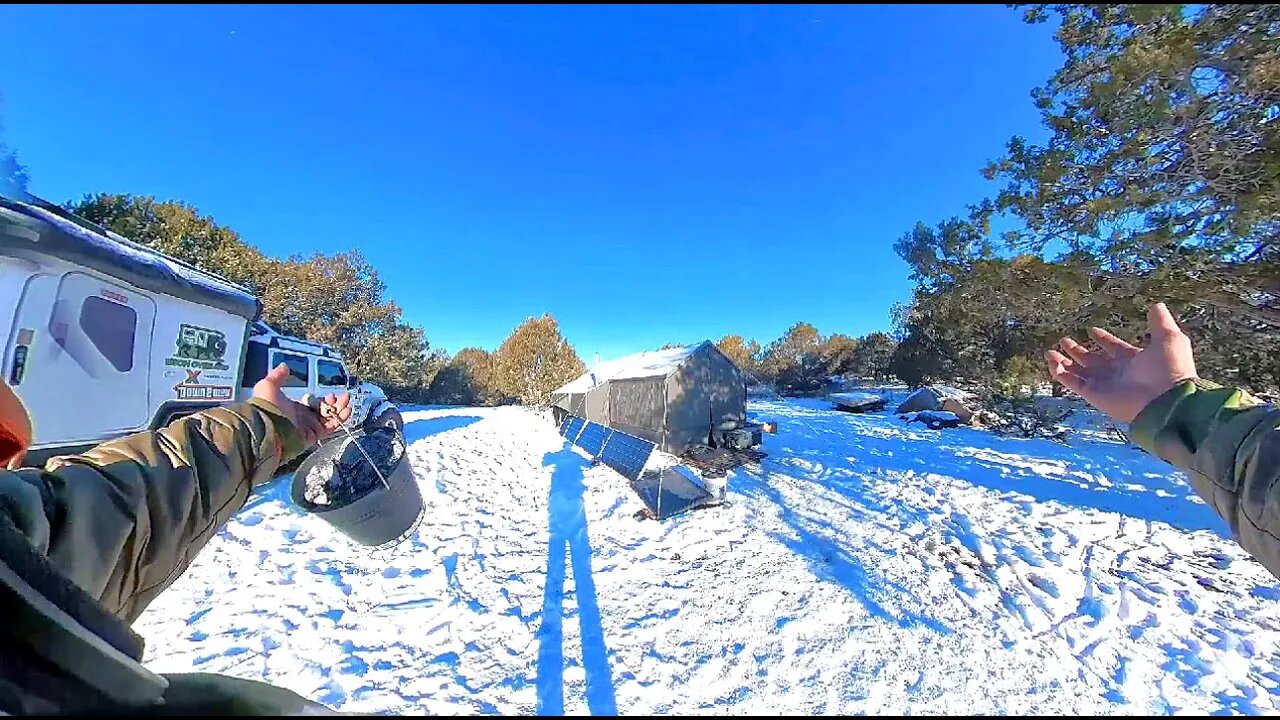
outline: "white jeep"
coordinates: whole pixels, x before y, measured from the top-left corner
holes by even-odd
[[[52,455],[73,452],[118,436],[162,426],[192,412],[245,399],[270,366],[285,362],[292,370],[286,395],[299,400],[305,393],[352,392],[354,409],[348,426],[403,425],[399,412],[378,386],[356,381],[335,349],[277,333],[260,321],[261,303],[249,290],[106,230],[51,203],[27,196],[19,200],[0,197],[0,341],[4,341],[0,374],[25,403],[33,419],[34,441],[28,460],[37,464]]]

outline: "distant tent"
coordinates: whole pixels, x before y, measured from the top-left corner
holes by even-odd
[[[692,445],[709,443],[712,428],[737,427],[746,421],[746,386],[744,373],[712,343],[707,341],[697,345],[637,354],[602,364],[551,393],[551,404],[560,416],[573,415],[649,440],[665,452],[680,455]]]
[[[900,404],[895,412],[899,414],[924,411],[939,411],[943,409],[944,400],[953,399],[962,403],[972,395],[948,386],[936,385],[922,387],[910,395]]]

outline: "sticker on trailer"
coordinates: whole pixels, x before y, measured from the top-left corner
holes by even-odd
[[[224,361],[228,345],[225,334],[220,331],[184,323],[179,326],[174,354],[164,360],[166,366],[185,368],[192,368],[204,371],[226,371],[231,369]],[[231,379],[224,375],[222,379]]]
[[[211,385],[203,385],[198,382],[202,370],[187,370],[186,380],[173,386],[178,400],[202,400],[223,401],[232,399],[233,388],[229,386]]]
[[[105,298],[120,304],[129,305],[129,299],[127,295],[104,287],[100,289],[100,295]]]

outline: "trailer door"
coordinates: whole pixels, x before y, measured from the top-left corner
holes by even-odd
[[[61,276],[42,274],[31,277],[25,286],[6,354],[5,379],[25,403],[33,419],[36,446],[98,440],[141,428],[150,422],[149,362],[155,306],[151,298],[124,287],[76,271]]]

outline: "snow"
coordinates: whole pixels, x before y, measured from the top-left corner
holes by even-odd
[[[149,268],[163,275],[173,275],[181,278],[192,285],[205,288],[213,292],[236,296],[246,302],[256,302],[256,298],[246,289],[218,276],[179,262],[167,256],[109,231],[107,236],[93,232],[73,222],[40,207],[23,203],[24,211],[56,227],[63,232],[77,238],[88,245],[99,248],[125,261]]]
[[[586,392],[597,385],[609,380],[633,379],[665,376],[681,364],[702,345],[698,344],[630,355],[611,361],[600,363],[569,383],[554,391],[553,394],[574,394]]]
[[[134,626],[148,640],[148,666],[159,672],[204,671],[267,680],[345,711],[410,713],[845,714],[1044,714],[1274,712],[1280,692],[1280,583],[1227,537],[1224,525],[1168,465],[1134,448],[1093,435],[1066,443],[1001,438],[971,427],[934,431],[885,415],[842,414],[817,400],[750,403],[750,413],[780,422],[779,434],[765,437],[766,461],[728,478],[728,504],[657,522],[633,517],[642,506],[622,478],[567,446],[546,417],[520,407],[406,410],[408,450],[426,505],[426,517],[410,540],[389,551],[370,552],[289,504],[284,482],[262,487]]]

